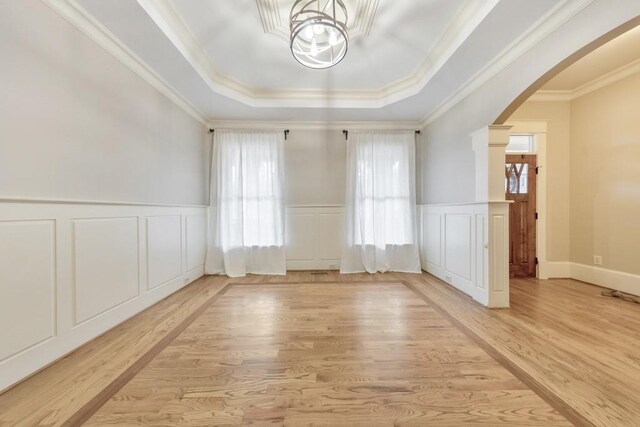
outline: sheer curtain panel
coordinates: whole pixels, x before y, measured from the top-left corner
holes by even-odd
[[[346,219],[346,239],[341,266],[341,273],[367,272],[371,273],[391,271],[420,273],[421,269],[417,241],[415,185],[415,132],[351,132],[347,144],[347,193],[345,209]]]
[[[282,132],[241,131],[219,130],[215,132],[211,172],[209,234],[206,267],[207,274],[225,274],[231,277],[243,276],[248,273],[286,275],[284,239],[283,160],[284,136]]]

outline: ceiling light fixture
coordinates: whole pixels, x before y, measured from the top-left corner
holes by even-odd
[[[345,56],[348,49],[347,10],[342,0],[296,0],[290,14],[290,28],[291,32],[290,47],[294,58],[301,64],[310,68],[319,69],[329,68],[339,63]]]

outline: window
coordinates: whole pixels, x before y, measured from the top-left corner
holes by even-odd
[[[283,203],[282,196],[282,142],[278,133],[243,132],[221,131],[216,136],[216,148],[217,202],[218,212],[221,228],[218,232],[221,239],[221,244],[225,250],[242,247],[284,247]]]
[[[388,137],[382,138],[372,138],[360,143],[357,149],[356,162],[356,192],[359,203],[355,239],[355,244],[374,245],[382,247],[388,245],[405,245],[414,243],[413,212],[411,175],[413,158],[411,152],[414,141],[409,138],[408,143]]]
[[[506,148],[506,153],[532,153],[536,152],[535,136],[531,134],[515,134],[510,136],[510,141]]]
[[[527,194],[528,190],[528,163],[507,163],[505,166],[505,191],[509,194]]]

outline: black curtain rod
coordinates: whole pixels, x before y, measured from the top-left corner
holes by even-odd
[[[349,131],[348,130],[344,130],[342,131],[344,135],[346,140],[348,140]],[[421,133],[421,131],[420,130],[416,130],[415,133],[416,135],[420,135]]]
[[[289,136],[290,131],[291,130],[288,129],[284,130],[284,135],[286,141],[288,138],[288,134]],[[214,133],[215,131],[215,129],[209,129],[209,133]]]

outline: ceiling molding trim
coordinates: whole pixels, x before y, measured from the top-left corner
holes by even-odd
[[[419,93],[429,81],[460,46],[500,0],[490,0],[483,2],[468,2],[460,10],[439,41],[418,70],[409,77],[384,88],[364,91],[338,91],[330,92],[314,90],[258,90],[221,74],[215,70],[202,47],[167,0],[136,0],[139,4],[212,90],[222,95],[252,107],[267,108],[347,108],[370,109],[381,108]],[[277,0],[256,0],[261,15],[273,15]],[[367,19],[373,22],[379,0],[371,2],[361,0],[361,7],[368,5],[366,9]],[[272,16],[263,20],[263,27],[270,27],[277,18]]]
[[[632,62],[599,77],[572,90],[539,90],[526,101],[534,101],[538,102],[547,101],[571,101],[586,95],[604,87],[608,86],[630,76],[640,72],[640,59]]]
[[[332,130],[330,131],[347,130],[420,130],[420,122],[416,121],[391,121],[387,122],[381,121],[329,121],[325,122],[321,121],[252,121],[230,120],[215,120],[208,123],[209,128],[216,129],[263,129],[276,130],[287,129],[305,131],[315,131]]]
[[[392,84],[384,89],[385,96],[384,105],[388,105],[408,97],[418,94],[452,56],[499,2],[501,0],[490,0],[482,2],[469,2],[464,4],[458,12],[452,22],[445,30],[443,34],[429,54],[416,71],[409,77]]]
[[[290,37],[289,30],[288,15],[283,16],[283,12],[278,0],[256,0],[263,28],[265,33],[274,35],[288,42]],[[379,0],[358,0],[356,7],[354,16],[350,16],[348,25],[350,38],[352,40],[356,38],[369,35],[377,10],[379,4]]]
[[[255,0],[260,14],[261,21],[263,26],[264,33],[269,33],[274,32],[278,28],[282,26],[281,16],[279,12],[278,0]]]
[[[569,90],[537,90],[526,102],[570,102],[573,98],[573,92]]]
[[[213,67],[204,51],[196,41],[194,36],[167,0],[138,0],[136,1],[200,76],[211,89],[220,94],[254,107],[252,90],[243,84],[219,73]]]
[[[537,134],[546,134],[548,130],[548,120],[516,120],[512,121],[505,122],[505,126],[510,126],[510,134],[528,134],[532,133]]]
[[[107,29],[73,0],[40,0],[47,6],[66,20],[85,35],[95,42],[141,78],[165,96],[176,105],[202,124],[207,124],[206,116],[184,98],[161,77]]]
[[[355,27],[352,29],[355,38],[360,35],[365,36],[369,35],[376,15],[379,4],[379,0],[359,0],[358,3],[356,15],[354,18]]]
[[[422,120],[422,126],[425,127],[432,123],[515,61],[591,4],[595,0],[563,0],[541,18],[509,45],[491,61],[472,77],[455,92],[439,105],[435,110]]]

